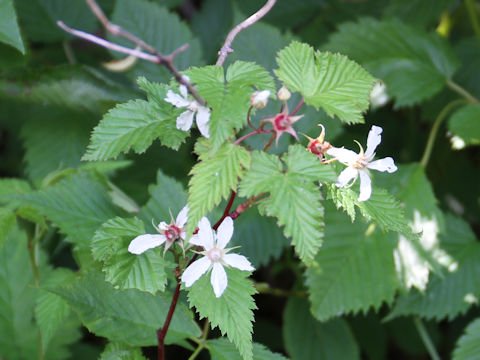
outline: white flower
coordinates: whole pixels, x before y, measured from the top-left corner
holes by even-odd
[[[270,94],[270,90],[265,90],[261,91],[255,91],[250,98],[252,106],[258,109],[262,109],[263,108],[267,105]]]
[[[186,85],[180,85],[179,90],[182,96],[175,93],[171,90],[168,89],[167,96],[164,100],[178,108],[187,108],[187,110],[179,115],[176,122],[176,128],[187,132],[192,126],[195,113],[196,113],[196,122],[199,130],[204,137],[209,138],[209,127],[208,123],[210,118],[210,109],[197,103],[195,100],[191,101],[188,98],[188,93]]]
[[[337,187],[346,187],[352,180],[355,181],[360,175],[360,193],[358,201],[365,201],[369,199],[372,191],[370,175],[368,169],[392,173],[397,170],[393,159],[389,157],[374,161],[372,161],[375,155],[375,150],[381,141],[382,128],[377,126],[372,126],[367,139],[367,148],[364,154],[362,146],[357,142],[360,148],[360,153],[358,154],[351,150],[340,148],[331,148],[325,153],[336,158],[341,162],[349,166],[341,172],[337,180]]]
[[[386,86],[383,82],[379,81],[380,82],[376,82],[370,94],[370,102],[373,108],[377,108],[381,107],[387,103],[389,99],[388,95],[386,91]]]
[[[190,244],[201,246],[206,250],[200,253],[205,256],[194,262],[186,268],[181,277],[186,287],[189,287],[204,274],[212,268],[212,273],[210,278],[212,287],[217,298],[222,295],[228,284],[227,274],[223,266],[231,266],[244,271],[253,271],[254,269],[248,260],[244,256],[236,254],[226,254],[232,249],[225,249],[233,234],[233,221],[231,217],[226,217],[219,227],[216,234],[211,227],[209,220],[204,216],[198,224],[198,234],[190,239]]]
[[[188,213],[189,209],[186,205],[179,213],[176,219],[169,224],[162,222],[157,226],[153,225],[160,234],[145,234],[138,236],[131,241],[128,247],[129,252],[138,255],[152,248],[160,246],[165,242],[164,254],[174,242],[180,239],[185,240],[186,234],[184,227],[188,219]],[[183,240],[178,243],[183,248]]]

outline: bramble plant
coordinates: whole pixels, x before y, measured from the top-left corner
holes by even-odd
[[[198,1],[96,0],[0,0],[1,134],[0,225],[0,359],[201,359],[364,359],[451,358],[458,360],[480,359],[480,319],[476,305],[480,294],[480,245],[478,241],[478,146],[480,142],[480,6],[472,0],[357,1],[267,0],[259,10],[256,1],[212,0]]]

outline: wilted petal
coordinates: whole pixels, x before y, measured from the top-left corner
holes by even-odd
[[[164,100],[169,103],[170,103],[176,107],[178,108],[187,107],[190,103],[189,101],[183,98],[179,95],[170,90],[167,91],[167,96]]]
[[[176,226],[180,228],[183,228],[186,223],[188,219],[188,213],[189,209],[188,205],[181,210],[177,216],[175,223]]]
[[[351,180],[355,179],[358,175],[358,170],[352,167],[347,167],[339,174],[336,185],[339,187],[344,187],[349,184]]]
[[[228,284],[227,274],[226,273],[223,267],[220,263],[214,263],[211,276],[211,284],[213,288],[215,295],[217,298],[221,296],[226,288]]]
[[[246,257],[241,255],[235,254],[225,254],[223,258],[224,262],[228,265],[239,269],[245,271],[251,271],[255,270],[251,264]]]
[[[194,114],[192,111],[188,110],[178,116],[176,121],[176,125],[177,129],[185,131],[187,131],[191,128],[193,121]]]
[[[135,237],[130,243],[128,247],[128,252],[135,254],[141,254],[149,249],[157,247],[161,245],[166,241],[166,236],[159,234],[146,234]]]
[[[196,122],[199,130],[204,137],[209,138],[209,127],[208,123],[210,118],[210,109],[206,107],[199,105],[198,108],[196,118]]]
[[[181,277],[181,279],[185,284],[186,287],[189,287],[203,275],[209,268],[212,262],[206,257],[202,257],[201,259],[197,260],[188,266],[184,271]]]
[[[202,246],[207,250],[211,250],[214,246],[214,237],[210,222],[209,221],[206,217],[202,217],[198,224],[198,228],[199,228],[197,235],[198,235],[197,244],[198,245]]]
[[[360,172],[359,170],[360,178],[360,194],[358,200],[359,201],[365,201],[369,199],[371,195],[372,189],[371,184],[371,180],[369,175],[366,170],[361,170]]]
[[[390,173],[396,172],[397,168],[397,167],[394,162],[393,158],[389,157],[381,159],[372,162],[367,165],[368,168],[371,169],[383,172],[386,171]]]
[[[350,164],[354,164],[356,163],[359,156],[358,154],[351,150],[350,150],[343,148],[338,148],[332,147],[326,151],[327,154],[336,158],[341,162],[343,163]]]
[[[380,127],[376,126],[372,126],[371,130],[369,132],[367,140],[367,147],[365,153],[365,157],[369,157],[373,155],[377,147],[381,142],[381,135],[380,135],[383,131],[384,130]]]

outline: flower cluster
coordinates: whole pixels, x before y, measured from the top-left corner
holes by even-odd
[[[198,233],[189,240],[189,245],[198,246],[203,247],[204,251],[199,252],[203,257],[189,265],[182,274],[181,279],[188,288],[205,273],[211,270],[211,275],[210,279],[216,298],[220,297],[225,290],[228,284],[228,279],[224,266],[231,266],[246,271],[253,271],[254,269],[250,263],[244,256],[236,254],[229,254],[232,248],[225,248],[232,236],[233,232],[233,221],[231,217],[226,217],[219,227],[216,233],[212,228],[208,219],[204,216],[198,224]],[[165,243],[164,254],[175,241],[184,249],[185,232],[184,227],[187,221],[187,217],[189,208],[185,206],[178,215],[175,221],[172,220],[171,224],[161,223],[155,227],[160,234],[145,234],[138,236],[132,240],[128,247],[128,252],[138,255],[152,248],[158,247]]]

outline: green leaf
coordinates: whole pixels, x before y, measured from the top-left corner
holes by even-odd
[[[192,26],[192,30],[199,38],[201,42],[205,59],[207,63],[214,63],[218,55],[218,51],[221,47],[228,33],[233,26],[233,3],[229,1],[217,0],[209,0],[202,3],[200,9],[193,14],[191,25]],[[217,15],[221,13],[221,17]],[[210,30],[215,29],[215,31]]]
[[[42,289],[41,289],[36,300],[35,311],[35,317],[41,332],[44,351],[47,349],[50,342],[53,338],[56,332],[61,328],[71,311],[69,305],[59,296]],[[42,282],[42,286],[53,286],[62,284],[72,280],[75,276],[73,271],[65,268],[59,268],[48,272],[48,274]]]
[[[331,36],[325,48],[345,54],[357,61],[373,74],[383,80],[387,87],[387,93],[396,99],[395,105],[399,107],[410,106],[430,98],[437,93],[445,86],[446,80],[451,77],[459,65],[458,60],[446,41],[434,33],[428,33],[392,19],[381,21],[370,18],[362,18],[356,23],[345,23],[339,26],[339,30]]]
[[[105,274],[105,280],[109,282],[117,289],[136,289],[154,294],[158,291],[164,291],[167,280],[167,276],[165,272],[165,261],[163,257],[163,249],[153,249],[139,255],[135,255],[128,252],[128,246],[133,239],[139,235],[145,234],[145,230],[143,222],[137,218],[125,219],[117,217],[103,224],[96,232],[92,240],[91,246],[93,255],[96,260],[103,262],[103,267],[102,269]]]
[[[393,253],[396,244],[392,237],[381,233],[377,231],[372,234],[366,235],[366,226],[357,220],[352,224],[346,215],[329,208],[325,218],[325,240],[315,259],[316,264],[308,269],[306,282],[309,288],[312,314],[319,320],[323,321],[343,313],[366,311],[370,308],[379,309],[383,302],[391,303],[399,285],[394,262]]]
[[[89,241],[98,227],[109,219],[122,214],[122,212],[112,204],[108,194],[108,188],[103,179],[97,176],[86,173],[80,172],[61,181],[53,187],[23,195],[20,201],[37,209],[54,223],[59,228],[61,232],[68,236],[70,240],[78,244],[85,243]]]
[[[192,176],[189,183],[189,192],[188,203],[190,208],[188,216],[187,235],[187,239],[191,235],[197,226],[198,221],[204,216],[215,206],[219,204],[222,198],[227,198],[231,191],[235,191],[237,187],[239,179],[243,176],[244,169],[248,169],[250,165],[250,153],[242,147],[231,143],[224,143],[215,154],[209,157],[208,154],[203,155],[200,162],[193,167],[190,173]]]
[[[72,0],[67,2],[59,0],[15,0],[19,21],[22,27],[29,40],[39,42],[52,42],[61,41],[72,37],[62,30],[56,25],[56,21],[61,20],[69,26],[76,29],[80,29],[84,31],[91,32],[95,31],[96,20],[86,3],[82,0]]]
[[[432,185],[428,179],[422,166],[415,164],[401,165],[395,174],[381,174],[377,178],[380,184],[387,187],[399,200],[402,204],[402,208],[408,220],[409,226],[419,239],[409,238],[408,234],[402,233],[395,253],[397,269],[400,277],[406,288],[414,286],[423,291],[428,280],[428,275],[431,270],[438,273],[442,272],[441,264],[444,263],[444,253],[440,248],[438,234],[445,230],[444,217],[438,206],[438,202],[433,191]]]
[[[292,238],[292,243],[300,257],[307,265],[311,264],[316,253],[322,242],[323,232],[323,208],[320,202],[321,198],[318,186],[314,181],[334,181],[336,177],[330,166],[324,165],[312,154],[299,145],[291,145],[284,159],[287,169],[284,173],[283,165],[276,156],[256,151],[252,153],[252,166],[245,176],[241,183],[239,192],[241,196],[249,197],[269,191],[271,196],[262,201],[262,207],[267,215],[277,217],[279,225],[284,226],[284,235]]]
[[[150,45],[163,54],[167,55],[178,48],[185,44],[189,44],[188,49],[176,55],[174,62],[175,66],[180,70],[186,69],[190,66],[199,66],[202,60],[200,43],[192,34],[189,28],[185,23],[181,22],[179,16],[168,11],[156,3],[143,0],[117,0],[111,19],[114,23],[119,25],[125,30],[135,35]],[[167,82],[171,75],[165,67],[146,61],[138,61],[131,71],[133,79],[139,76],[145,76],[152,81]],[[108,35],[109,39],[122,45],[131,47],[131,42],[114,36]],[[125,55],[113,54],[117,57],[122,57]]]
[[[170,304],[171,296],[164,294],[153,295],[133,289],[127,290],[115,290],[112,285],[104,281],[101,275],[96,273],[89,273],[80,277],[74,282],[66,286],[52,287],[47,289],[65,299],[79,316],[82,322],[90,331],[99,336],[107,337],[109,340],[121,342],[131,346],[152,346],[157,344],[156,331],[163,326]],[[196,337],[200,335],[200,330],[194,321],[190,312],[185,305],[178,303],[166,338],[166,343],[178,342],[187,337]]]
[[[12,178],[2,178],[0,181],[0,205],[11,205],[13,199],[12,195],[16,195],[23,194],[27,193],[31,191],[31,187],[27,181],[22,179]]]
[[[34,276],[30,264],[29,254],[27,248],[27,242],[25,234],[16,229],[10,232],[0,249],[0,335],[0,357],[12,360],[21,360],[29,358],[36,351],[35,346],[37,339],[37,331],[33,324],[33,310],[35,299]]]
[[[233,344],[224,338],[216,338],[218,339],[208,340],[207,342],[207,346],[210,352],[211,358],[213,360],[241,360],[242,358],[237,350]],[[253,360],[285,360],[286,358],[279,354],[273,353],[264,346],[257,343],[253,343]]]
[[[373,221],[379,224],[384,230],[397,232],[402,234],[408,238],[415,238],[405,216],[402,208],[396,199],[383,189],[373,187],[371,196],[369,200],[364,202],[358,201],[358,191],[355,191],[350,188],[339,188],[332,185],[328,187],[329,193],[337,207],[343,207],[349,215],[353,221],[355,217],[354,205],[358,207],[360,211],[367,221]],[[353,188],[358,188],[358,186]]]
[[[290,32],[284,33],[278,28],[263,22],[259,20],[255,25],[242,30],[234,40],[231,47],[236,50],[228,56],[225,63],[229,64],[235,61],[240,60],[255,62],[270,71],[276,66],[275,59],[277,52],[289,44],[293,37]],[[235,10],[235,17],[232,25],[242,22],[247,16]],[[273,9],[279,4],[277,4]]]
[[[25,50],[23,42],[20,34],[20,30],[17,23],[17,18],[12,0],[0,0],[0,41],[4,43],[8,44],[14,47],[19,50],[23,54],[25,54]]]
[[[71,112],[56,111],[47,117],[39,118],[35,118],[28,122],[22,127],[21,136],[24,141],[25,153],[24,160],[26,163],[26,172],[33,181],[39,182],[48,174],[56,170],[60,170],[71,167],[78,167],[80,164],[80,159],[88,143],[89,135],[91,128],[89,122],[85,120],[85,115]]]
[[[394,308],[386,319],[391,319],[395,317],[414,314],[429,319],[435,319],[439,321],[444,318],[453,319],[459,314],[464,313],[469,309],[471,305],[477,303],[480,296],[480,265],[478,261],[480,254],[480,246],[468,224],[460,218],[448,214],[445,219],[447,228],[445,234],[440,235],[441,247],[448,253],[444,254],[450,264],[445,274],[441,277],[437,275],[432,275],[424,292],[414,291],[400,297],[397,301]]]
[[[464,333],[457,342],[453,355],[452,360],[476,360],[480,359],[480,317],[471,322],[466,328]]]
[[[68,65],[63,65],[52,69],[38,70],[33,75],[28,72],[16,81],[0,81],[0,89],[4,90],[10,98],[42,106],[49,105],[68,110],[82,112],[75,117],[81,116],[84,122],[87,114],[90,116],[94,115],[94,122],[98,121],[97,117],[118,102],[127,101],[138,93],[114,81],[93,68]],[[50,107],[39,112],[45,118],[56,114]],[[68,113],[57,116],[62,116],[68,120],[71,115]],[[35,117],[39,117],[38,111],[31,114]],[[86,122],[91,123],[92,119]]]
[[[251,105],[250,101],[250,97],[254,90],[253,86],[260,90],[267,89],[275,93],[275,84],[273,79],[269,73],[263,68],[253,63],[238,61],[229,66],[224,79],[223,68],[215,66],[208,66],[200,68],[192,68],[185,72],[185,73],[195,85],[200,96],[204,98],[211,109],[211,116],[209,121],[210,135],[213,147],[216,149],[227,139],[234,135],[234,129],[238,130],[247,124],[247,113]]]
[[[6,208],[0,208],[0,247],[2,246],[9,233],[14,227],[16,224],[16,218],[14,213],[8,209]]]
[[[176,129],[176,119],[179,112],[172,112],[170,108],[169,104],[165,103],[164,107],[157,106],[157,104],[141,100],[133,100],[119,105],[118,105],[107,113],[99,124],[93,131],[90,144],[82,160],[106,160],[115,158],[121,153],[126,153],[132,149],[137,153],[143,153],[152,144],[153,140],[160,138],[163,145],[170,147],[176,150],[184,140],[189,133]]]
[[[141,348],[136,347],[132,347],[121,343],[113,342],[115,343],[110,343],[106,346],[99,359],[102,360],[147,360],[142,354]]]
[[[273,218],[264,217],[259,214],[257,208],[252,208],[244,212],[240,217],[235,220],[235,230],[229,246],[233,247],[236,246],[241,246],[240,252],[247,257],[254,267],[257,268],[262,265],[266,265],[272,260],[277,260],[280,256],[285,248],[289,243],[278,226]]]
[[[370,92],[373,86],[375,79],[360,66],[343,55],[316,51],[308,45],[293,41],[289,46],[279,52],[277,62],[279,67],[274,73],[283,81],[290,90],[301,93],[305,100],[306,104],[311,105],[317,108],[321,107],[331,118],[335,115],[341,120],[347,123],[356,123],[363,122],[362,113],[368,109]]]
[[[174,219],[187,203],[187,195],[182,185],[172,178],[167,176],[160,170],[157,171],[157,183],[149,186],[149,190],[150,198],[140,211],[139,216],[146,225],[148,233],[154,232],[155,228],[153,227],[152,222],[157,224],[162,221],[168,222],[173,214]]]
[[[425,27],[432,23],[436,24],[442,12],[448,10],[448,8],[455,4],[456,0],[410,0],[407,4],[402,0],[394,0],[389,2],[388,6],[385,9],[385,15],[398,17],[408,23],[421,25]]]
[[[188,300],[191,307],[195,306],[200,318],[208,318],[213,329],[218,326],[223,335],[226,333],[229,339],[235,344],[243,359],[253,359],[252,350],[252,336],[254,316],[252,311],[256,308],[253,296],[256,292],[252,282],[247,279],[250,273],[232,268],[226,268],[228,279],[228,286],[220,298],[216,297],[210,284],[210,272],[203,276],[194,283],[191,288],[187,288],[188,292]]]
[[[308,302],[304,299],[291,297],[288,301],[283,316],[283,338],[285,343],[285,347],[292,359],[299,360],[303,360],[316,359],[320,360],[335,359],[360,359],[360,352],[354,337],[346,321],[342,319],[337,319],[331,320],[325,323],[321,323],[314,319],[309,310]]]
[[[448,122],[448,127],[451,132],[456,136],[463,140],[464,146],[473,145],[480,145],[480,105],[475,104],[465,106],[456,111],[450,118]]]

